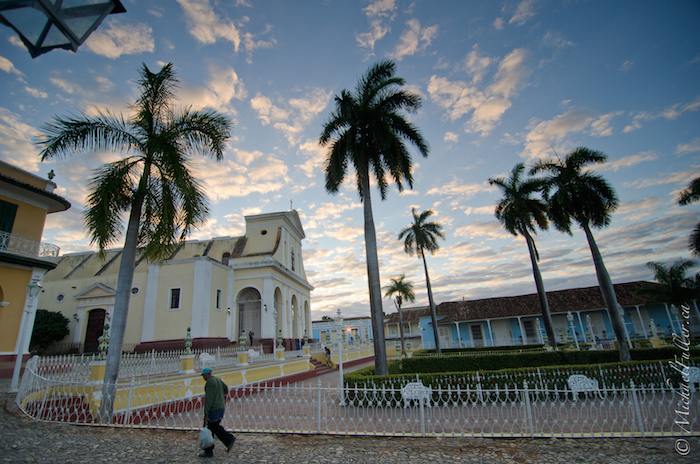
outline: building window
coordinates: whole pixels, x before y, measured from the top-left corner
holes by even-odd
[[[294,248],[292,248],[291,251],[291,270],[294,271],[295,271],[295,259]]]
[[[221,309],[221,305],[222,291],[221,289],[217,289],[216,292],[216,309],[219,310]]]
[[[171,310],[180,309],[180,299],[181,289],[179,288],[171,288],[170,291],[170,302],[169,309]]]
[[[131,292],[132,295],[135,295],[139,293],[139,288],[137,287],[132,287]]]
[[[61,293],[56,296],[55,301],[59,303],[63,302],[65,298],[65,294]]]
[[[0,232],[4,232],[11,233],[18,205],[1,200],[0,201]]]
[[[222,255],[222,264],[227,265],[229,264],[230,255],[231,254],[227,252]]]

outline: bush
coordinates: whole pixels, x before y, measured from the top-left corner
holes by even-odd
[[[30,345],[30,347],[43,352],[52,344],[63,340],[69,333],[68,325],[70,321],[60,313],[41,309],[37,309]]]

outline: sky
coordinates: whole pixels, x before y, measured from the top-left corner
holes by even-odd
[[[60,50],[32,59],[11,29],[0,25],[0,158],[40,176],[55,171],[56,193],[73,203],[69,211],[48,215],[43,241],[59,246],[64,254],[92,249],[81,217],[93,168],[120,158],[124,153],[80,153],[63,161],[39,162],[38,129],[50,119],[106,107],[125,115],[138,95],[138,71],[143,63],[154,72],[170,61],[179,79],[178,105],[214,109],[233,120],[232,136],[221,162],[199,157],[193,166],[208,195],[211,215],[189,239],[243,235],[245,215],[298,210],[306,233],[302,253],[311,292],[312,320],[334,315],[339,307],[345,317],[369,316],[362,207],[352,172],[336,195],[325,192],[324,173],[327,151],[317,140],[334,107],[334,97],[344,89],[352,91],[365,70],[382,59],[394,60],[408,90],[421,96],[422,109],[407,116],[419,129],[431,148],[425,159],[410,145],[414,166],[414,186],[401,192],[392,185],[384,202],[374,188],[372,203],[377,232],[382,287],[403,274],[415,285],[416,301],[403,307],[428,305],[422,262],[406,254],[397,234],[412,222],[411,209],[431,210],[446,234],[437,253],[426,257],[436,302],[536,293],[526,242],[506,232],[493,214],[501,193],[487,179],[507,176],[515,165],[563,155],[580,146],[604,152],[609,161],[592,169],[610,183],[620,200],[608,227],[593,231],[613,283],[653,279],[647,261],[670,263],[679,258],[690,258],[687,238],[699,219],[700,204],[678,207],[675,197],[700,171],[700,5],[697,1],[507,0],[503,1],[389,0],[365,1],[335,0],[174,0],[148,1],[122,0],[127,12],[109,16],[76,53]],[[544,282],[547,291],[598,284],[584,233],[574,226],[572,236],[551,229],[535,235]],[[396,312],[392,300],[383,301],[385,313]]]

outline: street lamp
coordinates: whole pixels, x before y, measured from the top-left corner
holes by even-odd
[[[57,48],[76,51],[79,47],[109,14],[127,12],[120,0],[0,0],[0,23],[10,27],[15,30],[33,58]]]
[[[580,349],[573,323],[574,319],[574,317],[570,310],[567,314],[567,319],[570,323],[572,336],[575,342],[577,350],[581,350]]]
[[[342,339],[342,334],[343,318],[341,314],[341,310],[337,308],[337,315],[335,319],[337,330],[337,334],[339,358],[339,374],[340,378],[339,385],[339,390],[340,406],[345,406],[344,390],[343,367]]]
[[[42,287],[38,284],[36,280],[32,280],[26,287],[26,299],[24,313],[22,316],[19,337],[19,341],[16,358],[10,390],[12,392],[18,392],[19,380],[24,351],[25,340],[27,328],[27,320],[33,315],[32,311],[34,303],[40,292]]]

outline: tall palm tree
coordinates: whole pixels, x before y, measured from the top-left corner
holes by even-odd
[[[693,179],[687,188],[681,191],[677,200],[680,206],[686,205],[700,201],[700,177]],[[693,254],[700,257],[700,223],[698,223],[694,229],[689,239],[689,247]]]
[[[124,228],[122,216],[129,213],[118,278],[104,382],[101,418],[106,421],[111,419],[127,318],[137,247],[142,247],[147,259],[157,260],[167,256],[178,242],[183,239],[194,226],[206,218],[208,210],[205,194],[190,170],[190,154],[195,153],[221,160],[225,146],[230,136],[231,123],[228,118],[213,111],[194,111],[189,108],[176,112],[174,108],[174,91],[178,84],[171,64],[167,63],[158,73],[153,73],[143,64],[140,73],[141,94],[131,108],[133,112],[126,118],[106,110],[98,111],[94,117],[84,113],[77,117],[61,118],[57,117],[42,127],[44,137],[39,143],[43,148],[40,154],[42,161],[82,152],[105,151],[122,151],[129,154],[126,158],[100,167],[90,182],[85,222],[93,244],[97,244],[102,255],[105,249],[118,240]]]
[[[415,113],[421,106],[420,96],[401,89],[405,82],[402,78],[395,76],[396,64],[388,59],[371,66],[358,82],[354,93],[344,89],[340,94],[335,96],[335,110],[325,123],[319,141],[322,146],[330,145],[325,170],[325,188],[331,194],[337,193],[348,172],[348,164],[352,164],[355,170],[358,191],[364,209],[364,227],[370,306],[374,338],[375,360],[375,372],[379,375],[389,375],[384,338],[382,300],[375,228],[372,211],[370,189],[370,178],[372,173],[379,188],[381,199],[385,200],[388,186],[387,175],[391,176],[401,192],[404,180],[412,188],[412,160],[406,142],[414,145],[425,158],[428,154],[428,146],[417,128],[406,119],[401,110]]]
[[[613,286],[599,250],[591,231],[591,226],[599,229],[610,224],[610,215],[618,205],[618,200],[614,190],[603,177],[588,171],[584,172],[584,168],[592,164],[604,163],[608,157],[601,152],[582,147],[573,150],[562,160],[558,158],[538,161],[531,170],[531,174],[542,172],[550,173],[545,182],[544,198],[548,205],[548,217],[558,230],[572,235],[571,226],[573,220],[584,230],[591,252],[599,284],[611,321],[612,327],[618,341],[620,361],[629,361],[631,358],[625,335],[624,324]]]
[[[539,192],[543,186],[543,181],[539,179],[521,180],[525,167],[524,163],[518,163],[512,170],[508,179],[502,178],[489,179],[489,184],[498,186],[503,191],[503,197],[498,203],[495,210],[495,217],[502,222],[505,229],[513,235],[522,235],[526,240],[530,257],[545,329],[549,345],[556,349],[557,345],[552,320],[545,289],[538,264],[539,256],[534,240],[530,232],[537,234],[536,226],[544,230],[548,229],[548,222],[546,214],[547,207],[545,202],[539,198],[533,198],[532,195]]]
[[[433,210],[427,210],[418,215],[416,208],[412,208],[413,223],[403,229],[399,234],[398,239],[404,241],[404,251],[412,256],[416,254],[421,258],[423,262],[432,321],[436,350],[437,353],[441,353],[435,305],[433,298],[426,258],[424,251],[428,251],[432,254],[440,248],[437,242],[438,238],[445,238],[441,224],[432,221],[428,222],[428,218],[433,214]]]
[[[384,288],[386,298],[390,298],[395,295],[394,302],[399,314],[400,333],[401,345],[401,355],[404,356],[405,352],[404,329],[401,309],[404,301],[415,302],[415,294],[413,290],[413,283],[404,280],[406,276],[403,274],[397,279],[390,279],[392,283]]]

